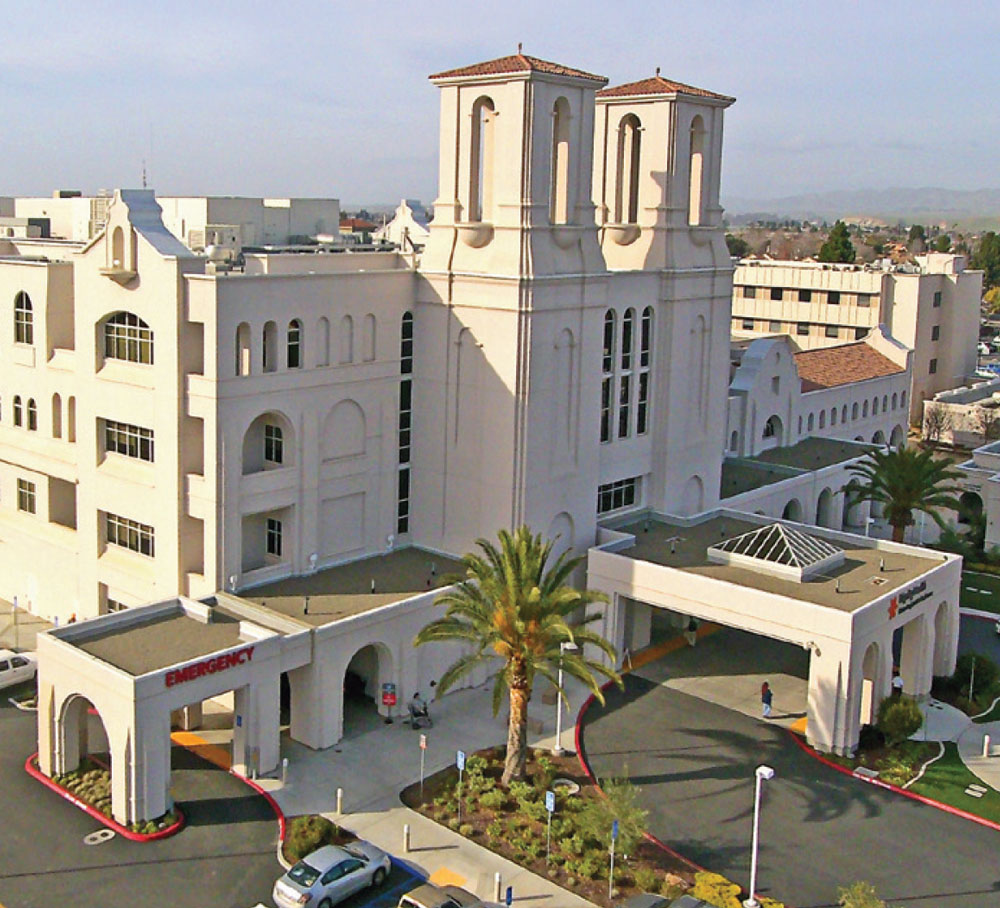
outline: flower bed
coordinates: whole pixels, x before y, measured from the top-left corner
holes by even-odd
[[[412,785],[400,795],[407,806],[596,904],[608,906],[609,841],[610,821],[604,827],[609,808],[598,790],[581,772],[575,757],[555,757],[540,749],[529,753],[526,782],[514,782],[506,790],[499,785],[503,764],[503,748],[492,748],[468,757],[463,779],[461,823],[458,819],[457,769],[450,768],[426,779],[421,799],[419,785]],[[615,866],[616,905],[622,898],[640,892],[656,892],[672,898],[688,890],[702,874],[694,867],[632,831],[624,828],[618,846],[630,838],[636,843],[628,854],[617,851]],[[581,786],[578,794],[568,795],[564,789],[556,788],[556,810],[552,818],[550,859],[546,862],[546,822],[545,793],[556,778],[567,778]]]
[[[827,753],[822,754],[824,759],[853,771],[859,768],[865,768],[878,772],[881,780],[889,784],[902,787],[916,776],[925,762],[939,754],[939,748],[936,742],[905,741],[894,747],[889,747],[883,744],[859,751],[854,758]]]
[[[283,859],[292,865],[314,851],[326,845],[343,845],[355,840],[356,836],[320,815],[312,814],[290,818],[287,822],[285,836],[281,844]]]

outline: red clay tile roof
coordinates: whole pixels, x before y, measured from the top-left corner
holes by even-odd
[[[603,77],[519,53],[514,55],[442,72],[429,76],[431,80],[456,77],[498,75],[526,72],[536,72],[554,75],[569,76],[600,82],[606,84],[608,80]]]
[[[678,93],[730,102],[735,102],[735,98],[719,94],[682,83],[666,79],[658,74],[654,77],[603,89],[597,93],[597,98],[603,98],[673,94]]]
[[[853,343],[805,351],[795,354],[795,359],[804,392],[902,373],[906,370],[864,342]]]

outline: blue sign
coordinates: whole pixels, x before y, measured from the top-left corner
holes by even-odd
[[[459,771],[463,771],[465,767],[466,763],[466,755],[464,751],[458,749],[456,760],[456,764]]]
[[[555,793],[552,791],[547,791],[545,797],[545,805],[546,809],[549,813],[553,813],[556,808],[556,802]]]
[[[611,835],[612,841],[616,841],[618,837],[619,831],[619,822],[616,818],[613,822]]]
[[[513,889],[511,885],[506,888],[505,899],[505,903],[508,908],[512,905],[513,899]]]

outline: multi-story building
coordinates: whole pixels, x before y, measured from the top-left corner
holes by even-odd
[[[744,261],[735,269],[731,326],[734,337],[743,338],[788,333],[802,350],[824,347],[864,338],[874,328],[882,324],[893,338],[914,351],[909,416],[911,424],[921,421],[923,401],[939,391],[960,385],[975,369],[983,272],[966,269],[966,258],[960,255],[934,253],[918,257],[916,266],[885,267],[782,261]]]

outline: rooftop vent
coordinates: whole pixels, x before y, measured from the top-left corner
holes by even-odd
[[[707,550],[708,559],[714,563],[736,566],[797,582],[801,582],[843,564],[844,551],[830,543],[779,523],[775,523],[723,541]]]

